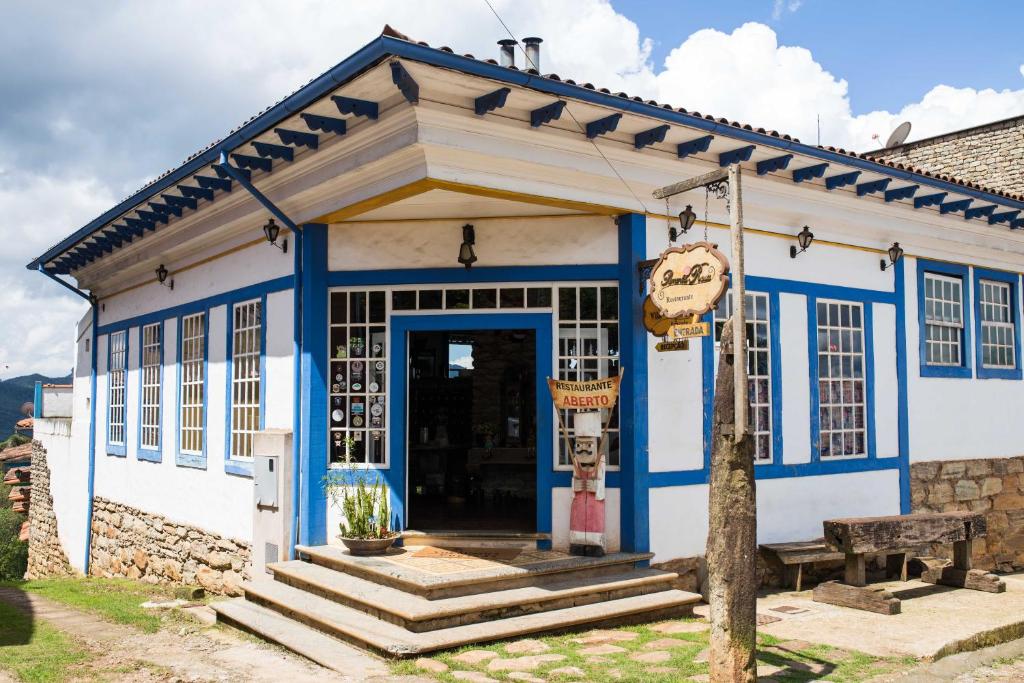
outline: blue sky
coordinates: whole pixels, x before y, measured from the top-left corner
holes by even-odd
[[[1024,60],[1020,29],[1024,24],[1024,2],[992,1],[917,0],[840,2],[833,0],[802,0],[794,10],[787,9],[792,2],[783,2],[776,17],[774,0],[737,0],[695,2],[691,0],[615,0],[614,7],[637,24],[642,34],[653,40],[652,62],[659,67],[667,53],[698,28],[714,28],[728,33],[748,21],[765,23],[777,32],[780,43],[808,48],[823,67],[850,82],[850,95],[855,113],[861,113],[878,109],[897,110],[907,103],[917,101],[938,82],[957,87],[1019,89],[1024,81],[1019,68]]]

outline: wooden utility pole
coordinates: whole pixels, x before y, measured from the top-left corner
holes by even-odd
[[[660,189],[654,193],[657,198],[664,198],[728,179],[731,247],[732,316],[723,329],[713,409],[712,447],[709,502],[709,532],[706,547],[711,625],[709,656],[710,680],[714,683],[756,682],[756,497],[753,458],[754,444],[748,429],[748,398],[741,170],[737,163],[726,170],[719,170]]]

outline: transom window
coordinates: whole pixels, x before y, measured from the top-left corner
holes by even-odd
[[[181,354],[179,394],[180,398],[180,426],[179,443],[181,454],[202,455],[204,443],[205,401],[205,312],[182,317],[181,322]]]
[[[962,278],[931,273],[925,273],[925,303],[926,365],[959,366],[963,365],[963,329],[964,325],[963,304],[963,283]]]
[[[768,295],[763,293],[746,292],[744,314],[746,323],[748,391],[749,404],[748,421],[755,443],[755,462],[770,462],[772,457],[771,440],[772,432],[771,409],[770,345],[769,306]],[[725,323],[733,312],[732,292],[720,299],[715,310],[715,343],[720,343]]]
[[[619,344],[618,287],[613,285],[596,286],[569,286],[557,287],[558,355],[558,367],[559,379],[571,381],[584,381],[619,375]],[[602,421],[608,424],[607,436],[603,439],[605,462],[610,469],[620,466],[619,425],[619,402],[611,413],[602,410]],[[567,467],[572,464],[561,432],[558,441],[558,466]],[[561,417],[569,438],[573,438],[572,411],[566,409]]]
[[[982,356],[982,366],[986,368],[1013,369],[1015,365],[1015,335],[1011,287],[1009,283],[982,279],[978,281],[978,304],[980,312]]]
[[[466,287],[458,288],[446,287],[394,290],[391,294],[393,311],[437,310],[469,310],[547,308],[551,307],[552,288],[537,286],[482,286],[470,288]]]
[[[231,440],[230,457],[238,459],[251,459],[253,455],[253,438],[260,428],[261,392],[262,303],[258,300],[237,304],[233,307],[232,332],[231,426]]]
[[[108,444],[123,446],[125,442],[125,403],[126,383],[127,331],[121,331],[110,334],[110,347],[108,377]]]
[[[140,447],[149,450],[157,450],[160,445],[161,368],[162,346],[162,325],[158,323],[142,326],[141,383]]]
[[[862,305],[858,303],[819,301],[816,308],[819,392],[819,453],[822,458],[848,457],[866,455],[866,416],[863,311]]]

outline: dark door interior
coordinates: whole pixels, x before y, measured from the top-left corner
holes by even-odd
[[[408,525],[415,530],[536,531],[536,351],[534,330],[412,331],[409,341],[409,423],[408,436],[409,490]]]

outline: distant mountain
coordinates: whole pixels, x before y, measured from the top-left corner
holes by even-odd
[[[16,422],[25,416],[19,411],[24,402],[32,402],[34,398],[34,386],[37,381],[47,384],[71,384],[71,374],[60,378],[48,377],[38,374],[33,374],[0,381],[0,441],[14,432]]]

